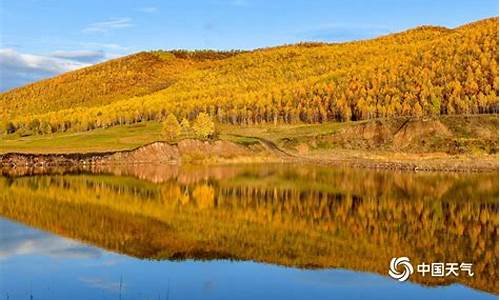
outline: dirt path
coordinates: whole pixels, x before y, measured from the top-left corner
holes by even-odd
[[[247,136],[231,134],[227,134],[234,137],[247,138],[251,138],[256,140],[268,151],[272,154],[281,159],[286,160],[294,160],[301,159],[299,160],[306,159],[290,153],[289,153],[284,150],[280,148],[273,142],[269,140],[260,137],[252,136]]]

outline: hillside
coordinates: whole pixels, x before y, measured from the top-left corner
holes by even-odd
[[[153,52],[142,52],[125,57],[112,60],[89,67],[66,73],[56,77],[34,83],[2,94],[1,99],[0,115],[16,115],[46,113],[76,107],[91,107],[105,105],[117,100],[122,100],[134,96],[143,96],[168,87],[179,79],[182,74],[200,67],[206,62],[236,54],[232,52],[220,52],[202,51],[186,53],[185,51],[173,51],[167,52],[155,51]]]
[[[337,44],[307,43],[225,54],[210,51],[208,55],[194,55],[187,51],[141,53],[66,74],[0,94],[0,115],[4,132],[49,133],[71,131],[82,131],[147,121],[162,121],[169,112],[181,118],[194,119],[199,112],[207,112],[221,123],[242,125],[273,124],[322,123],[328,121],[352,121],[401,116],[419,117],[441,115],[491,113],[498,113],[498,18],[491,18],[452,29],[429,26],[420,27],[403,32],[370,40]]]

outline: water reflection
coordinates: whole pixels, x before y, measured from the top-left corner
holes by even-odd
[[[0,215],[67,237],[86,242],[101,248],[139,258],[178,260],[228,258],[307,268],[337,268],[386,274],[388,261],[394,256],[407,255],[415,261],[437,262],[442,261],[474,262],[475,277],[424,278],[413,275],[412,280],[421,284],[434,286],[458,283],[492,293],[498,293],[498,174],[423,174],[325,168],[300,165],[261,165],[256,166],[218,166],[204,167],[152,166],[99,169],[73,170],[48,170],[26,170],[0,179]],[[87,284],[98,286],[104,282],[87,280]]]

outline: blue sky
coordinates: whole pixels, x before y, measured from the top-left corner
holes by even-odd
[[[49,0],[0,0],[0,91],[53,75],[138,51],[156,49],[249,49],[303,41],[318,41],[337,42],[368,38],[402,30],[425,24],[453,27],[480,19],[498,15],[498,0],[492,0],[380,0],[376,1],[364,0],[287,0],[242,0],[168,1],[150,0],[146,1],[108,0],[65,1]]]

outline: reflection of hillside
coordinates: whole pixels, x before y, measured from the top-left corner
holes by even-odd
[[[56,166],[50,167],[34,167],[0,168],[0,175],[14,177],[40,175],[69,174],[87,173],[110,174],[118,176],[132,176],[137,178],[155,183],[161,183],[171,180],[175,180],[184,184],[194,183],[202,180],[206,180],[209,177],[216,179],[228,178],[237,174],[239,169],[238,167],[228,167],[217,165],[212,166],[200,165],[190,165],[182,166],[174,164],[125,164],[121,165],[85,165],[69,167],[60,167]]]
[[[168,259],[229,257],[302,267],[338,267],[386,274],[388,262],[392,256],[405,255],[416,261],[462,261],[473,262],[476,276],[472,278],[460,277],[456,281],[490,292],[496,292],[498,288],[498,183],[496,174],[457,175],[453,174],[421,174],[378,172],[363,170],[336,170],[303,166],[246,166],[210,167],[202,169],[181,169],[173,166],[156,173],[130,173],[126,170],[120,170],[120,174],[149,179],[147,181],[128,176],[92,175],[56,175],[29,177],[2,178],[0,182],[0,215],[118,252],[144,258]],[[455,278],[445,280],[415,277],[411,278],[426,284],[446,284]],[[150,174],[161,174],[155,181]]]

